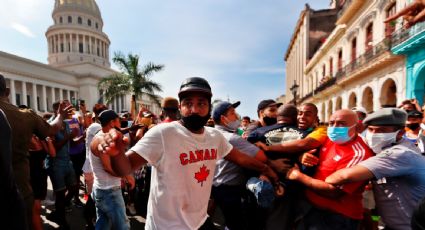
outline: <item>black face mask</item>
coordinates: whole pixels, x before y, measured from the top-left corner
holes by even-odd
[[[413,123],[409,124],[406,124],[406,128],[407,127],[412,130],[415,130],[419,128],[420,126],[420,124],[418,123]]]
[[[273,125],[277,123],[277,118],[267,117],[267,116],[263,118],[263,120],[267,127],[268,126]]]
[[[197,131],[204,127],[205,126],[210,117],[210,114],[207,115],[203,117],[199,115],[195,114],[196,115],[185,116],[187,117],[183,116],[181,118],[184,128],[185,127],[191,131]]]

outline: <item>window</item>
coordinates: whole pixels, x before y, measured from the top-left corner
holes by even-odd
[[[396,21],[392,21],[385,24],[385,33],[386,37],[391,36],[392,34],[395,30]],[[394,2],[387,8],[386,12],[386,16],[387,18],[391,16],[395,15],[396,11],[396,2]]]
[[[368,51],[372,48],[373,44],[373,23],[371,23],[367,26],[366,30],[366,34],[365,45],[366,51]]]
[[[330,58],[329,63],[329,67],[330,69],[329,68],[330,74],[330,76],[333,76],[333,58]]]
[[[338,61],[337,65],[338,71],[341,71],[342,67],[342,60],[343,56],[342,49],[341,49],[338,54]]]
[[[89,19],[87,23],[88,23],[88,26],[91,26],[92,24],[91,20]]]
[[[40,101],[40,97],[38,95],[37,98],[37,110],[40,111],[41,109]]]
[[[95,23],[95,28],[98,29],[98,23]]]
[[[78,24],[82,24],[82,18],[80,17],[78,17]]]
[[[68,23],[72,23],[72,17],[70,16],[68,16]]]
[[[21,105],[21,95],[20,94],[16,94],[16,102],[15,102],[17,106]]]
[[[64,52],[64,44],[62,43],[61,42],[60,47],[61,52]]]
[[[61,23],[63,23],[63,18],[61,16],[59,19],[59,23],[63,24]]]
[[[82,53],[83,53],[83,44],[81,43],[79,43],[79,52]]]
[[[354,37],[351,43],[351,62],[354,62],[357,56],[356,52],[357,46],[357,39],[355,38]]]
[[[325,77],[326,73],[326,66],[327,65],[323,64],[322,71],[322,77]]]
[[[27,105],[25,105],[29,108],[31,108],[31,96],[29,95],[27,95]]]

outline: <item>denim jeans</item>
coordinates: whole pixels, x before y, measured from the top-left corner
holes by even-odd
[[[125,205],[120,186],[115,188],[103,190],[101,189],[94,189],[93,191],[95,200],[96,212],[97,216],[95,229],[98,230],[112,229],[117,230],[126,230],[130,229],[130,225],[126,213]]]

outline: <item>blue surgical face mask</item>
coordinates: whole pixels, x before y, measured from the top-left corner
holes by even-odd
[[[352,137],[349,136],[349,130],[355,126],[357,125],[354,125],[350,127],[328,127],[327,130],[327,134],[330,140],[335,143],[338,144],[343,144],[349,141]]]

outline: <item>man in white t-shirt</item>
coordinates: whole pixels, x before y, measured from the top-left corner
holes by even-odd
[[[126,216],[124,199],[123,198],[121,188],[121,177],[113,172],[110,162],[110,156],[106,154],[99,154],[95,152],[89,155],[91,167],[92,168],[94,177],[93,192],[95,202],[97,218],[95,229],[104,229],[125,230],[130,229],[129,221]],[[118,114],[111,110],[105,110],[99,114],[99,118],[102,128],[95,136],[101,135],[108,132],[112,129],[120,129],[120,120]],[[127,175],[123,178],[130,184],[133,189],[134,186],[134,179],[131,175]]]
[[[210,117],[212,92],[208,82],[204,78],[194,77],[185,80],[181,86],[178,94],[180,101],[181,120],[158,125],[148,131],[142,139],[132,148],[124,154],[127,141],[123,139],[121,134],[115,131],[111,131],[103,136],[96,138],[91,145],[92,151],[110,155],[113,169],[117,175],[125,175],[146,163],[152,164],[152,178],[145,229],[204,229],[207,222],[207,207],[217,160],[224,158],[244,167],[256,170],[269,177],[274,184],[278,185],[278,177],[269,166],[234,149],[218,130],[204,126]]]

